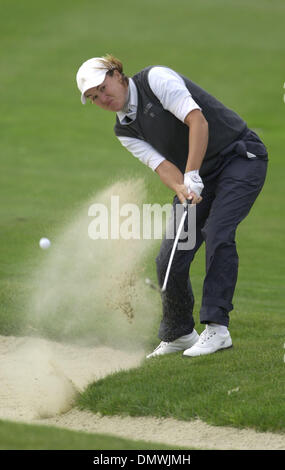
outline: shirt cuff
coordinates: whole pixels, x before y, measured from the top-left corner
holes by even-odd
[[[154,172],[160,163],[161,163],[166,159],[158,152],[148,143],[142,140],[130,137],[117,137],[123,146],[144,164],[150,167]]]
[[[201,107],[192,99],[192,97],[187,98],[189,99],[185,99],[184,103],[181,104],[181,109],[178,109],[176,112],[176,117],[182,121],[184,124],[185,119],[190,112],[197,109],[201,111],[202,111]]]
[[[148,159],[147,164],[154,172],[158,166],[165,160],[165,158],[160,156],[154,155]]]

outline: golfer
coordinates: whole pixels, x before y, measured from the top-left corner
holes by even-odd
[[[173,210],[174,217],[178,208],[187,199],[196,205],[196,243],[194,248],[175,252],[166,291],[162,296],[163,314],[158,335],[161,341],[157,348],[147,358],[184,350],[183,355],[191,357],[212,353],[233,346],[229,330],[229,313],[233,308],[232,301],[238,274],[238,257],[235,240],[237,226],[246,217],[263,186],[266,174],[268,157],[266,148],[256,133],[249,129],[242,118],[188,78],[165,66],[149,66],[130,78],[124,75],[121,61],[110,55],[99,58],[92,58],[83,63],[79,69],[76,77],[83,104],[88,100],[105,110],[116,113],[115,133],[122,145],[143,163],[155,171],[163,183],[174,191]],[[189,277],[190,266],[197,251],[204,241],[206,249],[206,274],[204,280],[200,322],[206,326],[200,337],[194,328],[193,312],[194,297]],[[165,237],[156,260],[158,280],[160,287],[163,283],[174,240]]]

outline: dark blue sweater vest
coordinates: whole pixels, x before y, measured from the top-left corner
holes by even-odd
[[[171,113],[165,110],[150,88],[148,81],[148,74],[152,67],[147,67],[135,75],[133,79],[138,91],[138,107],[136,120],[126,125],[121,124],[118,117],[114,129],[116,135],[136,138],[147,142],[163,156],[174,164],[184,173],[188,156],[189,142],[189,128]],[[202,177],[211,174],[220,164],[220,152],[237,139],[240,134],[247,128],[246,122],[236,113],[224,105],[210,94],[183,75],[180,75],[196,103],[201,107],[202,112],[208,123],[209,131],[209,138],[207,150],[200,171]]]

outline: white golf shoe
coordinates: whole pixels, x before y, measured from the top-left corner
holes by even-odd
[[[190,348],[199,340],[199,336],[195,329],[194,329],[192,333],[180,337],[172,342],[168,342],[162,341],[158,346],[153,352],[146,356],[148,358],[177,352],[178,351],[183,351]]]
[[[232,340],[230,334],[228,330],[223,334],[214,327],[210,325],[206,325],[205,330],[201,333],[198,341],[194,345],[183,352],[183,356],[194,357],[202,355],[210,354],[223,349],[227,349],[232,347]]]

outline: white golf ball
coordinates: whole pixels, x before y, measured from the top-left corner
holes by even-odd
[[[39,246],[44,250],[46,250],[50,247],[51,243],[49,239],[44,237],[42,238],[41,238],[39,242]]]

